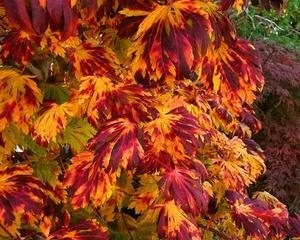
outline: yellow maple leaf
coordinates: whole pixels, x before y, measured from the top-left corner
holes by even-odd
[[[22,129],[26,133],[28,133],[30,120],[33,115],[37,110],[42,100],[42,96],[41,92],[36,83],[31,79],[35,78],[32,76],[19,74],[16,70],[10,69],[0,69],[0,88],[1,92],[0,97],[0,132],[6,127],[10,125],[10,122],[13,122],[17,124],[18,128]]]
[[[159,177],[146,174],[142,174],[141,177],[140,183],[141,185],[135,193],[133,194],[129,208],[135,209],[136,214],[140,214],[146,210],[159,199],[159,189],[157,183],[159,179]]]
[[[168,238],[181,240],[190,239],[202,239],[202,234],[200,230],[194,222],[194,220],[189,217],[180,207],[175,204],[174,199],[164,204],[159,215],[158,226],[158,236],[161,238]]]
[[[73,105],[69,103],[66,103],[59,105],[55,103],[50,103],[45,105],[42,112],[39,117],[35,120],[33,128],[33,136],[35,140],[41,143],[50,143],[51,141],[56,142],[56,138],[57,134],[61,132],[66,126],[68,122],[68,117],[73,116]]]

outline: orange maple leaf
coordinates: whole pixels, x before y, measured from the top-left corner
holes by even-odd
[[[64,183],[65,187],[70,187],[72,191],[72,204],[75,209],[82,207],[86,207],[91,201],[96,207],[100,206],[111,197],[116,179],[116,174],[106,173],[102,167],[101,169],[101,163],[95,156],[92,152],[84,152],[72,158],[72,163],[67,172],[65,178]]]
[[[202,234],[197,226],[196,222],[190,217],[180,208],[176,205],[174,201],[169,201],[164,204],[159,214],[158,227],[158,236],[161,238],[166,238],[171,240],[202,239]]]
[[[32,80],[34,76],[25,75],[21,75],[16,71],[12,69],[0,69],[0,88],[1,92],[0,97],[0,132],[7,126],[12,122],[18,124],[20,129],[21,129],[26,133],[28,133],[30,120],[32,116],[37,110],[42,100],[42,96],[41,92],[36,83]]]
[[[72,116],[74,115],[73,110],[73,105],[69,102],[59,105],[55,103],[49,103],[45,104],[43,108],[40,112],[40,116],[36,119],[33,126],[33,131],[32,129],[34,139],[38,142],[42,144],[46,144],[52,141],[56,141],[57,134],[61,132],[66,126],[68,122],[68,117]]]
[[[135,84],[131,81],[124,80],[124,83],[116,82],[107,77],[102,77],[88,76],[82,78],[78,94],[73,98],[78,100],[79,105],[85,106],[86,113],[90,121],[97,127],[99,120],[107,120],[111,118],[117,118],[125,115],[136,121],[140,120],[145,121],[148,117],[149,113],[147,111],[151,104],[151,96],[147,93],[145,89],[140,86]]]
[[[76,78],[79,79],[83,76],[93,76],[91,75],[100,76],[115,76],[115,72],[117,68],[117,59],[112,51],[107,48],[101,47],[97,45],[93,42],[86,41],[72,50],[69,58],[72,65],[74,73]]]
[[[19,222],[15,219],[20,217],[23,213],[30,213],[39,214],[42,210],[46,202],[48,197],[46,193],[46,188],[44,184],[32,176],[32,170],[29,166],[21,165],[12,167],[4,166],[3,163],[0,167],[0,172],[1,176],[0,181],[0,223],[9,227]]]

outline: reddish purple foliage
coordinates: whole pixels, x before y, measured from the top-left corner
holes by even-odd
[[[274,195],[289,206],[289,209],[294,212],[300,212],[300,111],[300,53],[288,49],[273,43],[257,42],[256,46],[259,50],[262,58],[263,70],[266,82],[263,94],[259,99],[257,103],[257,112],[260,118],[263,122],[263,129],[256,137],[257,142],[264,148],[266,156],[267,171],[265,175],[262,179],[258,187],[269,190]]]

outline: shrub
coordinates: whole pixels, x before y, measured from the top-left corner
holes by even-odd
[[[287,233],[289,217],[287,207],[267,192],[257,192],[250,197],[246,190],[265,170],[262,151],[250,135],[260,129],[260,123],[254,116],[252,104],[262,89],[264,83],[258,55],[251,43],[237,37],[235,29],[227,14],[227,9],[233,5],[240,11],[244,1],[221,1],[220,6],[212,1],[182,0],[91,1],[61,0],[52,1],[40,0],[23,1],[15,0],[2,0],[2,46],[0,54],[3,63],[0,72],[0,128],[1,134],[0,237],[23,239],[171,239],[274,239],[297,234],[298,218],[290,219],[293,230]]]

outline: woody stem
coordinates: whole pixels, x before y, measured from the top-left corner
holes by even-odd
[[[4,225],[0,223],[0,228],[2,228],[8,235],[10,237],[13,239],[14,239],[14,237],[7,229]]]

